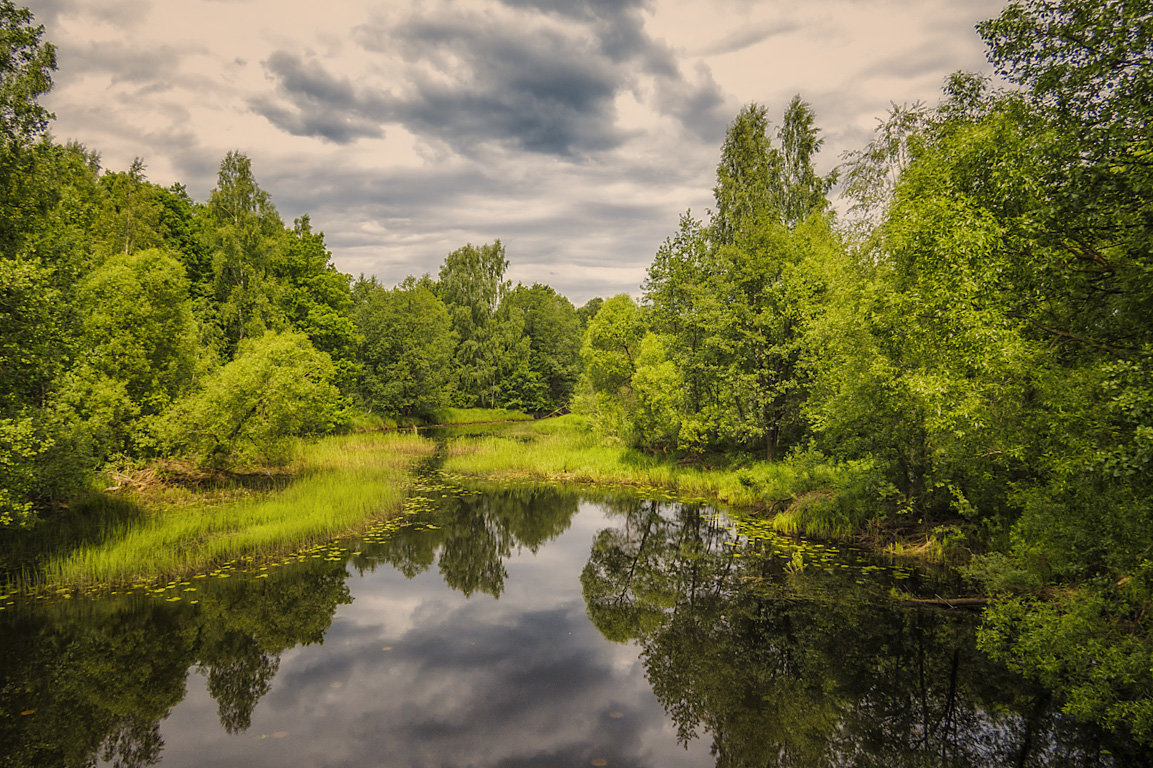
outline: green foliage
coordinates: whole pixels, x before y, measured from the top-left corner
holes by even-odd
[[[357,303],[353,318],[362,341],[358,356],[362,366],[357,387],[360,398],[369,406],[389,414],[405,416],[426,415],[448,403],[453,339],[448,311],[439,298],[424,286],[386,290],[374,282],[363,282],[356,287]]]
[[[680,419],[684,409],[684,383],[678,368],[668,357],[667,340],[655,334],[650,333],[645,335],[641,341],[637,355],[637,366],[632,378],[632,383],[636,404],[636,411],[633,421],[633,441],[638,444],[660,449],[677,448],[680,432]]]
[[[786,109],[778,136],[781,146],[780,154],[782,159],[780,216],[783,223],[790,228],[794,228],[814,214],[823,212],[828,206],[827,195],[836,180],[836,171],[826,177],[818,177],[812,163],[823,142],[815,125],[815,117],[810,105],[797,94]]]
[[[271,278],[271,268],[278,259],[285,240],[282,223],[268,194],[259,187],[253,175],[250,158],[238,152],[229,152],[221,164],[217,186],[211,193],[206,211],[208,249],[211,254],[217,319],[229,353],[233,352],[241,339],[260,335],[265,329],[281,329],[284,325],[283,315],[277,311],[277,285]]]
[[[285,247],[276,254],[277,260],[270,266],[278,287],[278,300],[281,312],[291,327],[306,334],[317,349],[330,355],[338,370],[337,381],[344,388],[350,387],[357,368],[357,347],[361,340],[351,313],[353,303],[349,275],[339,272],[331,262],[331,255],[325,246],[323,233],[313,233],[309,217],[305,215],[294,222],[293,229],[287,234]]]
[[[0,258],[0,308],[6,319],[0,330],[0,412],[9,413],[26,404],[41,404],[51,382],[65,364],[67,323],[61,292],[54,284],[54,272],[34,259],[19,257],[14,259]]]
[[[1124,618],[1132,606],[1113,590],[1095,585],[1086,590],[1074,592],[1048,602],[1016,597],[1000,599],[986,611],[978,636],[979,647],[1017,671],[1037,679],[1062,695],[1065,711],[1081,719],[1097,721],[1110,729],[1129,733],[1145,743],[1153,739],[1153,701],[1148,694],[1153,685],[1153,640],[1146,631],[1131,626]]]
[[[531,412],[544,413],[567,405],[573,392],[579,375],[581,335],[577,313],[570,302],[550,287],[539,283],[528,287],[519,284],[505,294],[497,313],[497,320],[503,319],[519,328],[528,345],[528,354],[519,358],[528,369],[519,374],[522,387],[509,386],[505,395],[498,399],[498,404]]]
[[[80,340],[85,365],[110,378],[122,381],[128,395],[145,415],[158,413],[193,382],[199,350],[197,346],[198,334],[194,321],[188,283],[183,268],[177,261],[160,250],[150,249],[133,254],[114,256],[84,278],[77,288],[76,304],[84,320]]]
[[[778,216],[783,191],[781,179],[782,159],[780,152],[772,146],[768,134],[768,122],[765,107],[751,103],[741,111],[727,130],[717,171],[717,184],[714,189],[717,208],[713,221],[713,237],[720,243],[732,243],[741,232],[768,216]]]
[[[40,470],[44,455],[54,443],[34,418],[0,418],[0,531],[6,528],[27,525],[33,518],[35,511],[34,503],[42,490],[43,480]]]
[[[95,236],[100,242],[99,249],[104,256],[118,253],[131,254],[134,250],[160,247],[165,243],[161,228],[165,210],[163,201],[164,190],[145,181],[143,162],[138,157],[126,173],[105,173],[100,180],[100,187],[104,193],[101,208],[93,227]]]
[[[602,432],[620,437],[627,436],[635,404],[631,380],[636,369],[636,359],[645,330],[641,310],[628,295],[622,294],[606,300],[585,331],[580,353],[583,366],[581,387],[582,395],[577,404],[579,409],[589,414]]]
[[[29,142],[44,131],[52,115],[37,103],[38,98],[51,88],[51,72],[56,68],[55,49],[51,44],[41,42],[44,26],[33,26],[33,15],[25,8],[18,7],[10,0],[0,0],[0,152],[8,150],[10,145]]]
[[[575,310],[579,321],[582,334],[584,330],[603,304],[604,300],[601,296],[590,299],[583,305]]]
[[[296,437],[330,432],[342,418],[343,401],[332,381],[336,371],[328,355],[315,349],[304,335],[296,332],[269,333],[241,344],[235,358],[207,378],[203,388],[177,402],[157,425],[157,435],[162,445],[184,453],[202,465],[209,467],[282,464],[288,460]]]
[[[478,247],[468,244],[450,253],[442,264],[435,291],[448,309],[457,344],[454,360],[454,376],[461,405],[493,405],[495,401],[492,396],[502,374],[507,368],[508,361],[499,356],[494,358],[492,345],[503,332],[489,322],[510,284],[503,278],[508,266],[503,245],[498,241]],[[489,399],[483,400],[482,395],[487,392]]]

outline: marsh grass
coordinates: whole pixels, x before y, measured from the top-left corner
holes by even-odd
[[[432,424],[444,426],[506,422],[525,421],[531,421],[533,417],[520,411],[503,409],[467,408],[442,408],[434,411],[432,415]]]
[[[869,467],[862,465],[835,465],[806,456],[791,462],[764,462],[744,456],[716,457],[709,462],[642,453],[619,444],[608,444],[578,416],[570,415],[507,428],[498,434],[457,441],[449,445],[444,466],[445,472],[499,479],[540,480],[653,487],[683,496],[714,500],[736,508],[770,513],[772,526],[780,532],[841,539],[853,538],[867,522],[874,496]]]
[[[86,501],[91,512],[109,521],[100,537],[48,558],[31,579],[34,585],[84,587],[172,577],[234,560],[271,558],[313,543],[356,532],[370,522],[400,511],[416,465],[435,450],[434,442],[411,434],[369,434],[335,436],[304,446],[288,480],[272,490],[225,484],[201,490],[163,484],[121,494],[100,494]],[[131,504],[134,515],[99,514],[102,507],[110,508]]]

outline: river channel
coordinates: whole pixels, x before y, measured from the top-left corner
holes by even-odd
[[[986,659],[975,649],[973,614],[907,605],[893,595],[931,595],[949,587],[921,570],[878,561],[860,552],[776,537],[755,520],[723,514],[701,503],[632,492],[596,492],[549,486],[479,485],[431,475],[413,496],[403,517],[376,527],[362,538],[316,547],[269,568],[226,568],[183,581],[92,596],[11,600],[0,614],[0,766],[413,766],[426,767],[631,766],[1147,766],[1151,755],[1072,721],[1047,694]]]

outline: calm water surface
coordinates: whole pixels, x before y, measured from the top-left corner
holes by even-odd
[[[972,616],[903,606],[889,595],[894,588],[925,595],[945,587],[916,571],[879,564],[860,554],[776,538],[752,521],[727,518],[702,505],[624,495],[592,501],[554,487],[456,487],[435,482],[414,499],[408,516],[359,540],[318,549],[288,564],[250,573],[229,569],[161,590],[65,600],[18,600],[0,615],[0,766],[633,766],[1146,766],[1152,757],[1068,720],[1048,696],[987,661],[974,649]]]

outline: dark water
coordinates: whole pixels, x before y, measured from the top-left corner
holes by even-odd
[[[699,505],[625,497],[595,501],[543,486],[471,490],[430,486],[406,518],[359,541],[317,550],[291,564],[253,573],[228,570],[159,591],[66,600],[18,600],[0,614],[0,766],[504,766],[1141,766],[1153,764],[1150,755],[1072,722],[1046,694],[984,659],[974,648],[972,615],[906,607],[889,596],[893,587],[928,595],[942,586],[909,569],[885,568],[860,555],[774,538],[752,522],[735,523]]]

